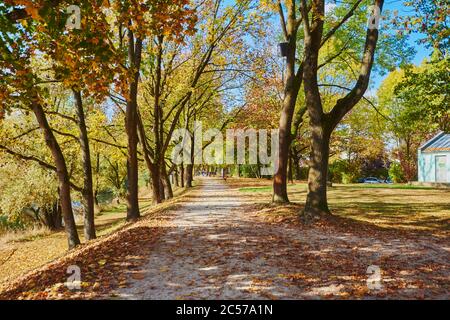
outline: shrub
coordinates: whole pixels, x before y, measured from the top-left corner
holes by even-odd
[[[342,183],[347,184],[356,182],[360,174],[359,168],[355,165],[353,165],[346,160],[336,160],[330,165],[330,169],[329,175],[332,182],[337,183]]]
[[[405,176],[403,172],[402,167],[399,162],[393,162],[390,167],[389,170],[389,176],[392,180],[394,183],[398,183],[405,182]]]
[[[348,184],[355,183],[357,181],[358,177],[353,173],[351,173],[343,172],[341,176],[341,182],[344,184]]]
[[[255,165],[249,165],[245,164],[240,166],[240,171],[241,177],[250,178],[258,178],[259,176],[259,166]]]
[[[25,230],[27,226],[25,222],[22,220],[20,216],[12,216],[0,215],[0,233],[3,233],[8,231],[12,231]]]

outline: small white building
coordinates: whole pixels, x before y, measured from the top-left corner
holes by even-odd
[[[450,183],[450,134],[442,132],[437,135],[428,141],[419,148],[418,163],[418,174],[419,182],[426,183]]]

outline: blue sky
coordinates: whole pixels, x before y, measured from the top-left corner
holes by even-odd
[[[429,57],[431,53],[430,49],[425,48],[425,46],[417,44],[417,41],[423,37],[423,35],[415,33],[411,35],[410,43],[416,48],[417,52],[415,59],[412,61],[416,64],[420,64],[423,60],[425,58]],[[397,10],[400,15],[412,14],[412,9],[404,6],[404,0],[386,0],[384,8],[388,10]]]
[[[419,65],[423,60],[431,55],[431,50],[427,48],[423,45],[418,43],[419,39],[423,38],[423,35],[415,33],[410,35],[409,42],[415,49],[417,53],[412,61],[414,64]],[[410,14],[412,13],[412,9],[404,6],[404,0],[385,0],[384,10],[388,10],[392,11],[397,10],[400,16]],[[372,78],[373,84],[371,89],[375,90],[379,87],[381,83],[387,76],[381,76],[375,73]]]

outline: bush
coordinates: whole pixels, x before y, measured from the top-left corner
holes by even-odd
[[[20,219],[20,217],[9,217],[5,215],[0,215],[0,233],[3,233],[9,231],[25,230],[27,226],[25,222]]]
[[[348,184],[355,183],[357,180],[357,175],[350,173],[343,172],[341,176],[341,182],[344,184]]]
[[[392,180],[394,183],[398,183],[405,182],[405,176],[402,169],[401,165],[397,162],[393,162],[390,167],[389,170],[389,176]]]
[[[351,164],[346,160],[335,160],[330,166],[329,171],[330,180],[335,183],[342,183],[347,184],[356,182],[356,181],[360,175],[360,170],[356,167]]]
[[[0,215],[0,234],[6,231],[7,229],[7,220],[8,220],[6,216],[4,215]]]
[[[259,166],[255,165],[249,165],[245,164],[240,166],[240,176],[246,178],[258,178],[259,176]]]

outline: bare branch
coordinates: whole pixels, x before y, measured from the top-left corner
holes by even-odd
[[[321,46],[333,36],[338,29],[342,27],[342,25],[348,21],[354,14],[354,13],[360,4],[361,4],[362,0],[357,0],[350,10],[349,11],[342,19],[342,20],[331,29],[328,32],[323,38],[321,44]]]
[[[280,20],[282,28],[286,41],[289,41],[289,35],[287,29],[286,21],[283,10],[282,5],[280,0],[278,0],[278,9],[280,17]]]

